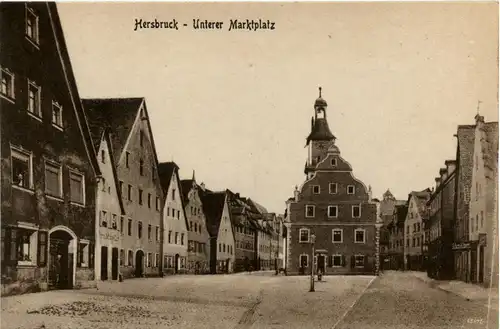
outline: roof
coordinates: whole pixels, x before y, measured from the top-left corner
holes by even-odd
[[[408,200],[408,204],[410,200],[413,197],[416,203],[419,214],[423,220],[427,217],[427,202],[430,198],[432,191],[428,188],[425,189],[421,191],[413,191],[409,193]]]
[[[498,126],[498,122],[489,122],[484,124],[484,130],[486,135],[485,139],[481,140],[481,143],[484,161],[485,167],[490,170],[494,171],[496,173],[498,169],[498,150],[499,146],[498,143],[499,135]]]
[[[68,82],[68,88],[73,99],[75,113],[77,120],[89,161],[96,176],[100,176],[101,174],[90,132],[86,115],[82,105],[70,59],[57,7],[56,2],[47,2],[46,4],[50,19],[52,20],[52,24],[55,40],[58,46],[61,63]]]
[[[266,214],[268,213],[267,209],[253,200],[249,198],[248,197],[247,202],[251,207],[254,210],[261,214]]]
[[[124,147],[135,121],[139,109],[144,100],[141,96],[136,98],[123,98],[89,99],[82,99],[83,108],[85,108],[94,144],[97,143],[100,137],[96,133],[100,127],[109,128],[112,133],[111,141],[113,149],[118,160],[120,158]]]
[[[474,139],[475,125],[459,125],[457,131],[458,146],[457,149],[457,156],[459,164],[459,180],[463,183],[466,190],[471,187],[472,181],[473,153],[474,145]]]
[[[183,199],[184,203],[187,203],[188,201],[188,195],[190,190],[192,189],[193,185],[196,182],[192,179],[187,179],[185,180],[181,180],[180,182],[182,194],[181,196]]]
[[[203,208],[207,222],[207,230],[211,236],[217,236],[220,224],[225,202],[226,198],[226,191],[222,192],[205,192],[201,193]]]
[[[173,162],[164,162],[158,164],[158,171],[160,183],[160,185],[161,185],[165,198],[168,191],[172,178],[173,174],[178,172],[179,167]]]
[[[399,225],[404,224],[407,214],[408,210],[408,206],[406,205],[396,205],[394,210],[396,214],[397,224]]]
[[[119,187],[119,182],[116,163],[114,155],[114,153],[111,147],[109,147],[109,159],[112,169],[114,181],[117,193],[119,203],[121,210],[121,214],[124,215],[126,214],[122,196],[122,192],[120,186]],[[107,129],[103,132],[103,136],[106,140],[109,146],[110,145],[111,145],[110,133]],[[97,147],[97,153],[99,149]]]
[[[307,138],[307,143],[308,145],[311,140],[320,141],[330,141],[335,139],[335,137],[330,130],[326,118],[318,118],[313,121],[311,132]]]

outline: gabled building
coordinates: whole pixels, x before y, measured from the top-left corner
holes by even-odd
[[[157,276],[161,274],[162,232],[161,201],[163,197],[157,169],[158,163],[148,112],[144,98],[112,98],[108,99],[82,99],[90,125],[103,126],[111,131],[110,139],[119,181],[119,190],[124,205],[126,217],[123,222],[122,245],[125,255],[125,259],[120,269],[124,278],[132,277]],[[108,220],[100,222],[100,225],[108,225]],[[101,248],[101,256],[108,252]]]
[[[120,189],[117,168],[111,142],[111,132],[109,127],[101,126],[91,121],[91,132],[102,177],[99,183],[97,194],[97,206],[98,220],[95,221],[95,259],[94,263],[95,275],[96,280],[119,280],[120,267],[125,266],[125,250],[122,246],[122,239],[124,232],[126,220],[126,216]]]
[[[158,170],[164,197],[162,205],[163,211],[163,226],[165,230],[165,238],[163,242],[164,273],[172,274],[183,273],[187,273],[188,253],[188,223],[183,200],[179,175],[179,167],[173,162],[165,162],[159,164]]]
[[[455,221],[455,216],[456,161],[454,160],[448,160],[444,162],[446,167],[439,170],[439,177],[435,177],[436,186],[429,199],[427,205],[429,212],[427,220],[424,220],[425,231],[428,236],[428,257],[427,268],[428,276],[437,279],[442,279],[449,280],[454,278],[454,270],[452,246],[453,240],[453,225]]]
[[[498,208],[498,122],[485,122],[483,117],[478,114],[475,118],[476,124],[474,130],[474,149],[472,161],[471,193],[469,210],[470,216],[470,222],[469,237],[471,253],[470,258],[470,278],[472,282],[483,283],[487,286],[498,286]]]
[[[200,194],[200,187],[196,182],[194,172],[191,180],[181,180],[181,189],[186,217],[189,224],[188,229],[188,265],[187,269],[189,273],[199,274],[208,273],[210,272],[210,237],[207,230],[206,219]]]
[[[428,215],[426,204],[430,197],[431,191],[429,188],[421,191],[414,191],[409,194],[407,202],[408,206],[408,210],[405,222],[404,241],[405,239],[404,252],[404,257],[405,269],[410,270],[424,270],[424,260],[423,253],[425,241],[425,232],[423,223],[426,219]]]
[[[405,222],[407,215],[408,211],[408,207],[405,203],[401,205],[395,205],[393,212],[393,218],[391,222],[387,226],[390,233],[388,257],[389,257],[389,265],[388,267],[392,270],[404,270],[404,236]]]
[[[219,273],[232,273],[234,269],[235,257],[235,241],[231,216],[227,191],[219,192],[214,192],[207,190],[202,190],[202,203],[206,218],[208,232],[210,236],[210,271],[212,274]]]
[[[328,125],[326,114],[327,103],[321,96],[321,88],[320,95],[314,104],[314,115],[311,125],[311,132],[307,138],[308,156],[305,167],[306,180],[294,193],[294,198],[288,202],[289,221],[287,229],[288,241],[287,273],[294,274],[310,272],[311,264],[317,264],[317,269],[326,274],[369,274],[378,273],[379,266],[378,249],[379,229],[381,225],[377,221],[377,206],[370,198],[368,189],[365,184],[353,176],[351,165],[343,158]],[[311,258],[313,235],[315,236],[315,248],[314,263]]]
[[[385,260],[389,258],[390,240],[390,231],[388,227],[393,221],[394,211],[396,205],[401,205],[406,203],[406,200],[397,200],[390,191],[389,188],[383,195],[379,208],[380,217],[383,225],[380,230],[380,255],[383,265],[384,266],[388,266],[390,262]]]
[[[0,8],[1,51],[0,56],[1,160],[1,248],[2,296],[51,288],[58,289],[95,286],[94,265],[94,241],[95,233],[97,181],[101,174],[78,92],[56,4],[46,2],[24,3],[1,3]]]

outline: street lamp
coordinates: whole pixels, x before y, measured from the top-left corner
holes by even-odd
[[[314,284],[314,266],[315,240],[316,236],[313,234],[311,234],[311,249],[312,247],[311,254],[311,269],[310,284],[310,288],[309,292],[313,292],[315,291]]]

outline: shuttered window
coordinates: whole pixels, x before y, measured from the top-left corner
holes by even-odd
[[[46,265],[47,249],[48,232],[40,231],[38,233],[38,266],[42,267]]]
[[[52,196],[61,197],[62,195],[62,191],[61,166],[47,162],[45,164],[45,189],[46,193]]]
[[[70,198],[71,202],[72,202],[80,204],[84,204],[84,176],[81,174],[71,171],[70,172]]]

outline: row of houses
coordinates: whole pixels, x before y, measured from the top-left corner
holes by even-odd
[[[411,192],[406,200],[396,200],[388,190],[381,202],[387,207],[382,209],[389,238],[384,240],[387,249],[386,258],[388,262],[386,268],[414,270],[426,270],[430,277],[438,279],[453,279],[487,285],[498,283],[498,156],[498,122],[485,122],[484,117],[478,114],[475,118],[475,124],[458,126],[456,137],[457,141],[456,158],[445,160],[435,179],[435,186],[424,190]]]
[[[82,99],[79,94],[55,3],[10,3],[1,5],[2,51],[0,55],[1,81],[0,99],[1,117],[1,249],[2,295],[41,290],[86,287],[95,285],[97,280],[119,280],[133,277],[158,276],[174,273],[224,273],[247,269],[268,269],[278,267],[284,250],[282,217],[270,212],[250,199],[228,190],[212,191],[197,183],[194,174],[191,179],[181,180],[178,166],[172,162],[159,162],[145,98]]]

